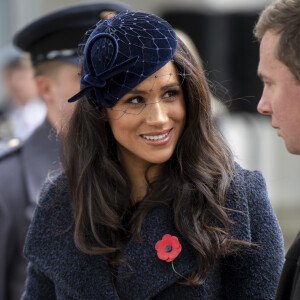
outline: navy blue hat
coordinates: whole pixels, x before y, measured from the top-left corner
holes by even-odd
[[[124,12],[99,23],[87,40],[83,53],[83,66],[85,74],[81,79],[82,90],[68,101],[71,102],[76,101],[89,91],[94,91],[96,105],[101,105],[108,108],[113,107],[118,101],[123,96],[148,77],[160,69],[172,59],[175,53],[177,46],[177,41],[176,34],[168,22],[154,15],[141,12]]]
[[[130,8],[122,3],[112,2],[100,2],[98,3],[89,3],[71,6],[66,8],[55,11],[38,19],[24,28],[15,35],[13,41],[16,46],[25,51],[30,53],[33,64],[36,65],[41,62],[54,59],[59,59],[67,62],[79,64],[80,60],[77,53],[78,45],[81,39],[87,30],[96,24],[101,18],[101,13],[107,11],[119,12],[126,11]]]

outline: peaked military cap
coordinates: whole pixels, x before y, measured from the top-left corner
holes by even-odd
[[[113,2],[95,2],[71,6],[55,11],[40,18],[29,24],[15,35],[13,41],[16,46],[25,51],[30,53],[33,64],[36,65],[44,61],[58,59],[68,62],[77,64],[80,62],[77,53],[78,44],[86,31],[97,23],[102,17],[101,13],[113,11],[117,13],[129,10],[129,6],[121,3]]]

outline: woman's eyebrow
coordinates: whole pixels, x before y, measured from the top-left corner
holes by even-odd
[[[129,92],[127,93],[130,94],[147,94],[148,92],[149,91],[140,90],[135,88]]]
[[[161,86],[161,90],[165,90],[169,88],[180,87],[180,84],[176,82],[177,83],[171,83],[162,87]]]
[[[135,88],[129,92],[127,93],[130,94],[147,94],[152,91],[150,90],[142,90]],[[176,87],[180,87],[180,84],[178,83],[172,83],[168,84],[160,88],[161,91],[162,89],[162,91],[167,89],[170,88]]]

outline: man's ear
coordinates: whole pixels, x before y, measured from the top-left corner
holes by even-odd
[[[51,104],[54,100],[53,94],[54,90],[54,86],[51,78],[44,76],[37,76],[35,79],[39,96],[42,98],[46,105],[49,104]]]

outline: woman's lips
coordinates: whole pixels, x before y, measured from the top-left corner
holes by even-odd
[[[151,133],[143,134],[141,134],[141,136],[146,144],[153,145],[163,145],[169,142],[170,138],[171,140],[173,130],[172,129],[168,129],[163,131]]]

